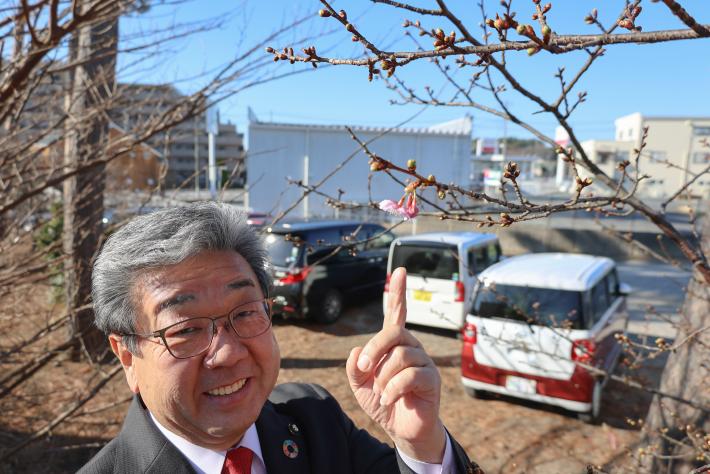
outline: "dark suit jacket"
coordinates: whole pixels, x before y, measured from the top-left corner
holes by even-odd
[[[294,473],[332,474],[363,473],[412,473],[392,448],[382,443],[354,425],[331,395],[319,385],[291,384],[277,386],[264,406],[256,424],[266,468],[269,474]],[[177,448],[165,438],[152,421],[140,397],[135,397],[130,407],[119,435],[107,444],[79,473],[159,473],[180,474],[195,473],[190,464]],[[477,473],[478,467],[469,461],[464,451],[452,438],[455,462],[459,473]],[[298,455],[292,459],[284,454],[283,448],[285,440],[293,440],[298,447]]]

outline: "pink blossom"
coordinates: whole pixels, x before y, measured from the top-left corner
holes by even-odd
[[[398,202],[390,200],[384,200],[379,203],[379,208],[384,211],[389,213],[395,215],[408,219],[415,218],[418,214],[419,210],[416,204],[416,200],[415,195],[411,194],[408,197],[406,205],[404,203],[405,199],[403,198]]]
[[[379,208],[384,211],[393,214],[398,215],[401,208],[401,205],[400,205],[394,201],[390,200],[384,200],[379,203]]]
[[[407,204],[404,210],[405,216],[408,218],[413,218],[417,216],[419,212],[419,210],[416,204],[416,195],[417,194],[413,193],[408,196]]]

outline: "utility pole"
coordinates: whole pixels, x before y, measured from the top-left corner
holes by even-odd
[[[209,188],[211,199],[216,201],[217,195],[217,175],[215,149],[215,138],[219,131],[219,121],[218,110],[215,105],[211,105],[207,110],[206,117],[206,126],[208,134],[208,168]]]
[[[199,146],[198,123],[198,118],[196,115],[193,121],[194,141],[194,174],[195,188],[196,198],[198,198],[200,189],[199,181],[200,175],[199,152]]]

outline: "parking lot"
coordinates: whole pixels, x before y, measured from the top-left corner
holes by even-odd
[[[626,419],[644,418],[651,397],[645,392],[614,382],[608,384],[603,397],[604,412],[601,425],[588,425],[577,420],[572,414],[553,408],[507,398],[473,399],[464,393],[460,380],[459,360],[461,343],[454,334],[418,328],[411,328],[432,356],[442,375],[442,416],[446,426],[472,457],[491,473],[523,472],[551,474],[581,472],[589,464],[604,466],[611,472],[626,472],[632,469],[631,460],[627,454],[638,438],[638,432]],[[359,426],[365,427],[383,440],[385,435],[361,413],[350,393],[344,368],[346,358],[352,346],[364,344],[381,326],[382,316],[381,301],[376,297],[367,301],[348,305],[340,320],[332,325],[319,325],[307,322],[275,321],[275,330],[282,352],[282,369],[279,382],[304,381],[319,383],[332,392]],[[635,338],[672,337],[672,325],[663,318],[674,319],[676,310],[682,302],[684,286],[690,275],[666,265],[638,262],[620,264],[620,278],[636,289],[629,300],[630,328]],[[664,363],[658,358],[655,363],[632,375],[656,384]],[[659,315],[649,314],[647,310],[648,303],[655,307]]]

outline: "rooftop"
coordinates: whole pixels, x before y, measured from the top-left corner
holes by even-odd
[[[470,139],[472,128],[472,120],[470,116],[464,116],[462,118],[424,128],[404,127],[361,126],[355,125],[350,126],[342,124],[329,125],[271,122],[263,121],[258,119],[252,110],[248,109],[249,127],[292,129],[296,130],[300,129],[305,130],[330,131],[347,131],[347,127],[356,132],[403,134],[432,135],[455,135],[464,136]]]
[[[352,220],[296,220],[298,221],[282,222],[266,229],[270,232],[280,233],[297,232],[310,231],[308,230],[318,229],[338,227],[363,225],[370,224],[365,222]]]
[[[479,278],[485,282],[494,282],[499,284],[557,289],[573,291],[584,291],[594,285],[608,269],[614,265],[613,261],[607,257],[579,254],[555,253],[539,253],[516,256],[508,258],[490,267],[480,274]]]
[[[467,243],[476,244],[489,241],[493,242],[497,239],[496,235],[492,233],[462,232],[432,232],[400,237],[398,239],[399,242],[406,243],[427,243],[436,242],[456,245],[456,246]]]

